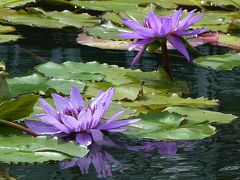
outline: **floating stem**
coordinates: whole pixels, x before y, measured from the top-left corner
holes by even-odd
[[[5,120],[0,119],[0,124],[2,124],[15,128],[25,132],[35,137],[37,136],[37,134],[25,127],[15,123]]]

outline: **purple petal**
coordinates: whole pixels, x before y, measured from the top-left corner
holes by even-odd
[[[91,144],[92,143],[92,139],[90,135],[86,133],[78,133],[76,137],[77,144],[78,142],[80,145],[84,145],[87,146]]]
[[[103,130],[108,130],[118,128],[125,126],[128,126],[129,125],[137,122],[141,120],[139,119],[132,119],[130,120],[120,120],[112,122],[108,124],[102,128],[100,129]]]
[[[143,39],[144,37],[139,34],[135,32],[131,32],[133,33],[126,33],[118,34],[118,36],[119,36],[126,39]]]
[[[62,131],[53,126],[45,123],[43,122],[38,121],[34,120],[27,120],[24,122],[27,127],[34,132],[38,134],[48,134],[53,135],[61,132]]]
[[[93,128],[97,126],[103,117],[105,113],[105,107],[104,103],[102,104],[100,104],[96,105],[94,113],[92,117],[92,121],[91,126]]]
[[[128,129],[119,128],[117,129],[113,129],[107,130],[108,132],[115,133],[120,133],[126,131]]]
[[[114,121],[119,117],[126,111],[124,110],[122,111],[121,111],[117,113],[110,118],[106,121],[99,125],[98,128],[102,128],[111,122]]]
[[[57,128],[66,133],[70,132],[69,131],[63,124],[59,122],[59,120],[50,115],[46,114],[42,114],[44,115],[37,115],[36,117],[42,120],[48,124],[49,124]]]
[[[183,30],[187,28],[188,26],[188,22],[192,16],[193,16],[197,9],[192,10],[194,11],[189,12],[185,18],[179,22],[179,24],[177,30]]]
[[[147,38],[139,41],[130,45],[128,48],[129,52],[130,51],[135,48],[141,46],[145,46],[156,40],[156,38],[154,38],[150,37],[152,38]]]
[[[148,16],[149,22],[152,29],[159,29],[161,26],[160,22],[157,15],[153,12],[150,12]]]
[[[142,28],[144,27],[137,29],[136,28],[136,33],[137,33],[142,36],[146,38],[150,37],[154,37],[155,33],[153,29],[147,28]]]
[[[184,10],[180,9],[178,10],[171,16],[172,20],[172,29],[174,30],[177,26],[181,17],[183,11]]]
[[[45,113],[49,114],[55,117],[57,116],[56,110],[48,103],[44,100],[42,99],[40,99],[40,103],[39,104],[41,108],[45,111]]]
[[[79,123],[78,122],[74,117],[66,115],[62,115],[61,118],[62,121],[64,125],[73,131],[77,131],[78,125]]]
[[[74,86],[72,86],[71,91],[70,97],[70,101],[73,107],[78,109],[82,109],[85,108],[85,105],[82,97],[78,89]]]
[[[90,128],[92,128],[92,114],[91,109],[86,109],[88,110],[83,110],[79,113],[78,120],[78,126],[77,131],[84,131]]]
[[[193,30],[183,31],[175,32],[175,35],[180,36],[188,36],[200,34],[207,32],[208,32],[208,29],[195,29],[197,30]]]
[[[167,34],[172,30],[172,19],[170,18],[165,18],[163,21],[162,30],[161,28],[162,33],[166,35]]]
[[[143,28],[143,26],[137,22],[130,19],[124,18],[123,17],[123,21],[124,25],[125,25],[134,30],[138,29]]]
[[[99,142],[103,141],[103,135],[101,131],[97,129],[90,129],[90,131],[92,135],[92,137],[95,142]]]
[[[190,59],[189,55],[185,46],[179,37],[174,36],[170,35],[171,36],[167,36],[168,41],[181,53],[185,56],[188,61],[190,61]]]
[[[58,111],[63,113],[69,106],[69,103],[66,98],[63,97],[57,94],[53,93],[52,92],[52,96],[56,107]]]
[[[145,51],[147,47],[148,46],[143,46],[137,54],[131,63],[131,66],[135,64],[135,63],[139,61]]]
[[[198,21],[203,17],[203,14],[199,14],[201,15],[198,15],[192,18],[186,23],[185,24],[182,28],[185,29],[194,24]]]

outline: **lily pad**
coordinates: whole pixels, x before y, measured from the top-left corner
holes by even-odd
[[[211,55],[200,57],[194,60],[194,64],[195,63],[200,66],[217,70],[231,70],[236,67],[239,67],[240,65],[240,53],[235,53],[237,54],[233,54],[215,55]]]
[[[25,5],[29,3],[35,3],[35,0],[1,0],[0,3],[0,7],[9,7],[11,8]]]
[[[101,69],[99,69],[97,70],[98,67],[88,64],[87,64],[72,62],[69,61],[62,64],[59,64],[51,62],[41,65],[37,67],[37,71],[44,74],[49,77],[57,78],[61,78],[69,80],[84,80],[99,81],[103,80],[104,76],[105,75],[101,74],[100,75]],[[93,70],[91,71],[90,71],[86,68],[91,68],[92,66]],[[97,71],[93,72],[95,68],[96,70]]]
[[[35,73],[34,74],[26,76],[20,77],[16,77],[7,79],[7,81],[10,87],[11,95],[14,96],[20,95],[22,94],[34,92],[35,93],[41,91],[45,91],[49,88],[48,87],[46,83],[46,78],[39,74]]]
[[[5,100],[7,100],[10,96],[10,89],[8,84],[5,78],[6,75],[2,72],[0,70],[0,103],[4,101]]]
[[[91,26],[95,25],[99,23],[99,21],[96,17],[88,15],[89,14],[72,14],[74,13],[68,11],[60,12],[55,11],[51,12],[45,12],[41,10],[35,11],[36,10],[32,11],[31,10],[27,11],[23,11],[23,10],[19,11],[3,8],[5,9],[0,9],[0,20],[1,22],[6,24],[21,25],[25,25],[42,27],[55,28],[62,28],[68,26],[73,26],[79,28],[85,26]]]
[[[56,90],[58,92],[60,92],[64,94],[68,95],[70,94],[70,90],[72,86],[73,86],[77,87],[80,92],[83,92],[85,88],[86,84],[80,81],[75,80],[71,80],[57,79],[53,78],[53,79],[48,80],[47,85],[52,88]]]
[[[143,107],[149,110],[149,109],[160,110],[167,107],[172,106],[186,106],[202,108],[208,107],[212,107],[218,105],[218,101],[216,100],[209,100],[205,98],[202,97],[194,99],[192,98],[183,98],[176,94],[169,96],[158,94],[148,94],[143,98],[130,103],[128,102],[123,102],[124,106],[135,108]]]
[[[0,104],[0,119],[8,120],[13,121],[27,116],[33,111],[33,107],[37,101],[38,97],[37,95],[29,94],[25,95],[23,95],[18,97],[17,99],[13,99],[5,101]]]
[[[17,163],[20,162],[25,162],[29,163],[38,162],[43,162],[51,160],[61,160],[75,156],[77,157],[81,157],[87,154],[88,150],[85,146],[81,146],[73,142],[64,142],[60,141],[56,138],[37,137],[37,138],[26,136],[21,136],[1,137],[0,135],[0,161],[8,163],[13,162]]]
[[[90,1],[92,0],[84,1],[74,0],[70,2],[74,5],[85,9],[89,9],[103,11],[114,11],[112,10],[119,11],[130,10],[134,10],[140,7],[141,6],[146,6],[150,4],[148,3],[154,3],[160,6],[171,8],[175,8],[176,6],[175,4],[171,2],[172,1],[167,2],[163,0],[115,0],[107,1],[103,0],[97,1]]]
[[[184,115],[188,118],[185,119],[189,121],[186,122],[186,124],[196,124],[200,123],[204,121],[207,121],[211,123],[215,122],[218,123],[229,123],[238,117],[231,114],[226,114],[219,112],[215,112],[207,110],[200,109],[192,107],[184,107],[172,106],[174,107],[169,107],[165,109],[167,111],[171,113],[174,112],[179,114]]]
[[[186,127],[181,126],[181,122],[182,123],[185,121],[186,117],[175,113],[158,112],[150,111],[149,113],[144,115],[140,115],[141,119],[142,118],[139,122],[132,125],[131,126],[128,131],[124,132],[125,134],[138,137],[138,138],[142,138],[158,140],[169,140],[173,141],[184,140],[199,140],[210,136],[214,134],[215,134],[215,128],[205,123]]]

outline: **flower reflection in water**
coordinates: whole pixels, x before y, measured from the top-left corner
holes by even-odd
[[[190,152],[193,150],[195,143],[196,142],[191,141],[173,142],[161,141],[163,142],[145,142],[144,145],[140,146],[135,146],[129,147],[129,150],[136,151],[141,151],[146,152],[148,156],[152,154],[149,154],[156,150],[160,155],[172,155],[177,154],[178,147],[180,146],[184,146],[183,150],[186,152]]]
[[[112,165],[119,166],[122,164],[117,160],[114,159],[112,155],[102,149],[102,146],[95,143],[95,144],[92,145],[91,149],[87,155],[83,157],[77,158],[75,158],[71,161],[64,161],[60,163],[60,169],[65,169],[70,168],[75,166],[79,166],[82,175],[83,174],[87,174],[88,172],[88,170],[91,164],[93,164],[93,165],[96,170],[98,179],[99,178],[105,178],[111,176],[112,176]]]
[[[115,142],[109,139],[106,139],[100,144],[95,143],[91,145],[89,153],[86,156],[72,159],[71,161],[62,161],[60,164],[60,169],[62,170],[73,167],[77,166],[80,168],[81,174],[87,174],[89,169],[91,165],[92,164],[96,170],[98,179],[99,178],[104,178],[112,176],[112,166],[119,166],[121,167],[122,165],[118,160],[114,159],[114,157],[103,149],[105,147],[109,147],[119,149],[124,149],[130,151],[137,151],[135,152],[141,151],[145,152],[147,157],[151,156],[151,152],[152,153],[156,151],[161,155],[172,155],[177,154],[178,146],[182,146],[183,147],[183,151],[187,152],[191,152],[194,148],[195,142],[144,142],[143,145],[139,146],[130,146],[124,143]]]

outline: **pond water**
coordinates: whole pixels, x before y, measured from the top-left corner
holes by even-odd
[[[110,161],[102,163],[100,169],[103,171],[98,173],[92,164],[84,176],[77,166],[63,170],[60,170],[59,162],[50,162],[43,164],[38,163],[33,165],[25,164],[0,164],[0,167],[7,167],[9,171],[10,176],[20,180],[57,179],[95,179],[105,174],[112,175],[109,179],[239,179],[240,175],[240,124],[238,119],[233,122],[234,123],[218,126],[218,133],[212,137],[190,144],[162,144],[160,148],[165,148],[165,150],[154,149],[156,151],[148,152],[138,151],[127,148],[122,148],[127,144],[131,147],[144,144],[134,139],[128,139],[124,136],[120,136],[120,148],[102,148],[98,146],[92,157],[97,161],[100,158]],[[6,60],[7,70],[11,75],[30,73],[36,65],[49,61],[60,63],[69,60],[81,62],[93,61],[97,61],[101,63],[115,64],[128,68],[135,54],[135,52],[102,50],[79,45],[75,42],[78,32],[69,32],[51,31],[43,29],[20,28],[17,30],[27,38],[17,41],[19,42],[0,45],[0,59]],[[172,60],[176,79],[187,81],[191,89],[191,93],[187,96],[198,97],[202,96],[210,98],[215,98],[220,100],[220,105],[218,111],[240,115],[240,69],[236,69],[228,72],[218,72],[211,70],[200,68],[195,66],[175,57]],[[160,65],[153,55],[145,54],[140,62],[133,67],[139,68],[145,71],[155,70]],[[198,48],[205,54],[223,54],[229,51],[227,48],[223,48],[205,45]],[[170,152],[167,149],[173,146],[179,146]],[[82,164],[82,171],[86,170]]]

